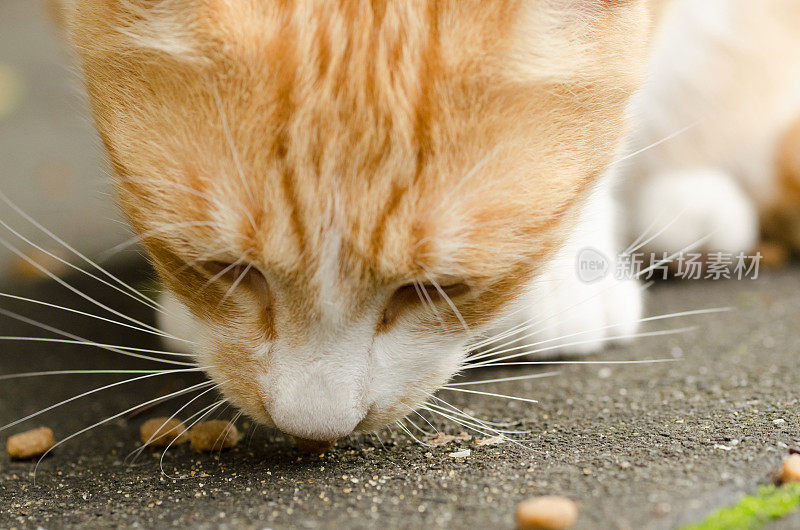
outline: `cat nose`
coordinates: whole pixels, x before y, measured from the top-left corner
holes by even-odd
[[[274,385],[267,391],[266,408],[277,428],[308,445],[315,443],[321,445],[332,445],[338,439],[351,434],[366,415],[367,408],[363,403],[363,394],[357,380],[335,376],[321,367],[279,374],[272,378]]]

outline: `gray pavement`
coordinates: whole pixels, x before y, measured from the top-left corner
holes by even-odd
[[[532,432],[523,445],[478,446],[472,440],[426,449],[397,431],[347,438],[325,457],[300,455],[283,435],[238,423],[247,436],[235,450],[215,455],[196,455],[184,446],[169,452],[163,461],[167,474],[189,476],[177,481],[162,475],[156,456],[148,452],[133,466],[124,457],[138,446],[137,427],[145,418],[174,411],[186,398],[92,431],[59,448],[39,466],[34,485],[32,463],[0,461],[0,527],[121,527],[334,528],[512,527],[515,503],[530,495],[564,494],[581,503],[579,528],[671,528],[697,519],[765,483],[792,446],[800,446],[798,351],[800,312],[800,270],[790,269],[754,281],[671,283],[655,286],[650,293],[650,314],[712,307],[735,306],[735,311],[664,324],[661,328],[696,324],[698,330],[684,335],[649,339],[590,358],[596,360],[675,358],[675,363],[639,366],[564,366],[557,378],[487,385],[487,391],[538,399],[537,405],[478,396],[441,395],[479,418],[510,423]],[[119,387],[96,397],[79,400],[16,429],[49,424],[60,439],[83,427],[167,391],[185,387],[196,380],[163,377]],[[3,343],[0,358],[2,372],[86,368],[153,367],[148,363],[126,361],[114,354],[72,346]],[[5,423],[58,400],[120,378],[71,376],[0,383],[0,422]],[[142,334],[16,303],[3,302],[2,307],[101,342],[147,347],[159,345]],[[91,308],[50,283],[13,286],[21,294],[87,309]],[[89,280],[76,285],[138,318],[151,319],[147,310],[98,288]],[[34,327],[0,317],[0,335],[36,335]],[[522,373],[508,368],[471,375],[483,379]],[[458,426],[431,418],[439,430],[460,433]],[[471,456],[459,460],[449,453],[471,447]],[[796,528],[800,518],[779,522],[775,528]],[[127,278],[141,279],[140,271],[129,271]]]

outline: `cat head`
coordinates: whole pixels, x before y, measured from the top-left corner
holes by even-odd
[[[650,22],[645,0],[372,1],[182,0],[77,0],[67,6],[67,24],[82,65],[96,123],[113,165],[123,208],[138,232],[165,284],[193,314],[201,330],[195,338],[197,356],[231,401],[260,421],[301,438],[326,442],[359,430],[372,430],[406,415],[458,371],[470,339],[497,321],[557,252],[590,190],[607,168],[624,133],[626,106],[643,75]]]

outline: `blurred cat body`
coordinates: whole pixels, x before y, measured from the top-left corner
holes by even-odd
[[[628,235],[635,238],[651,225],[666,228],[646,245],[646,252],[676,252],[703,238],[701,250],[752,253],[761,236],[800,251],[800,146],[800,120],[800,3],[793,0],[703,0],[672,0],[666,8],[651,62],[649,79],[635,99],[636,126],[628,142],[630,151],[644,150],[622,167]]]
[[[367,1],[187,0],[76,0],[67,3],[63,16],[80,59],[97,126],[112,161],[122,205],[170,292],[164,303],[176,317],[164,321],[165,330],[196,341],[194,352],[230,401],[261,422],[303,439],[329,441],[356,431],[373,430],[409,414],[458,371],[477,337],[518,323],[537,327],[536,340],[578,342],[577,348],[592,352],[612,337],[634,334],[641,311],[641,294],[636,282],[608,276],[594,284],[581,282],[575,272],[575,253],[588,246],[609,257],[618,253],[611,175],[627,132],[630,99],[645,78],[655,2],[640,0]]]

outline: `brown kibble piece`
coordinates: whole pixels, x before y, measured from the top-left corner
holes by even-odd
[[[519,504],[517,510],[517,525],[520,530],[561,530],[569,528],[576,522],[578,511],[577,506],[572,500],[563,497],[549,496],[530,498]]]
[[[782,483],[800,482],[800,454],[793,454],[785,461],[781,470],[780,477],[781,484]]]
[[[189,435],[192,448],[196,451],[201,452],[208,452],[231,448],[237,445],[239,436],[238,430],[235,425],[229,422],[221,420],[212,420],[205,422],[199,423],[190,430]]]
[[[7,442],[7,451],[10,456],[15,459],[27,459],[42,455],[52,448],[56,444],[52,429],[45,427],[40,428],[21,433],[10,437]]]
[[[176,418],[169,419],[165,417],[151,419],[142,424],[140,428],[140,436],[143,443],[153,447],[164,447],[184,443],[189,439],[188,433],[184,424]]]

